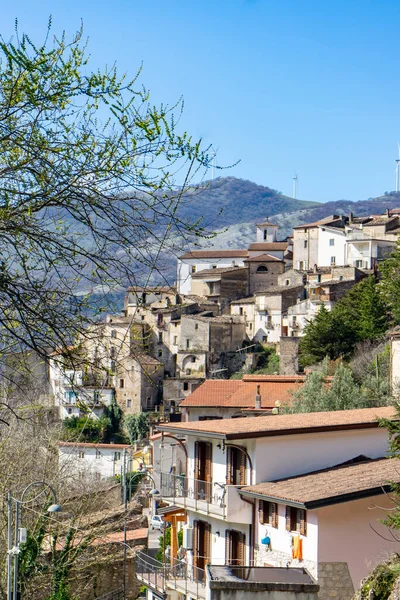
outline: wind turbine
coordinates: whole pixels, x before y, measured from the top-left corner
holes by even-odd
[[[396,192],[399,192],[400,174],[400,145],[398,142],[398,146],[399,158],[395,160],[396,164],[396,171],[395,169],[396,177]]]
[[[297,187],[298,177],[296,173],[295,172],[295,176],[291,179],[293,179],[293,198],[296,199],[297,193]],[[399,152],[399,162],[400,160],[400,150]]]

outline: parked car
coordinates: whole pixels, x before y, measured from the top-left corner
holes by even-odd
[[[162,517],[158,515],[154,515],[151,519],[150,526],[151,530],[157,529],[160,530],[164,529],[165,525],[165,523],[162,518]]]

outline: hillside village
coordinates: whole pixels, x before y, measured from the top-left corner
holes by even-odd
[[[372,568],[398,550],[398,543],[386,539],[383,521],[393,506],[390,483],[399,481],[397,460],[389,457],[388,431],[379,426],[379,419],[399,420],[395,408],[372,402],[371,407],[302,414],[283,414],[310,377],[299,365],[299,343],[322,308],[329,312],[353,287],[369,277],[379,280],[380,266],[396,247],[400,225],[400,208],[382,214],[365,217],[334,215],[294,228],[293,235],[280,240],[279,228],[267,218],[259,223],[247,248],[234,250],[193,250],[178,257],[176,286],[128,287],[122,312],[93,325],[71,348],[55,350],[47,363],[39,363],[43,402],[62,423],[98,420],[115,405],[125,417],[149,414],[151,427],[148,440],[100,442],[67,429],[58,445],[61,464],[78,478],[108,479],[138,468],[152,491],[149,518],[159,514],[170,532],[169,548],[150,547],[136,551],[136,577],[146,588],[147,600],[183,598],[193,600],[265,593],[269,598],[350,600]],[[393,328],[390,333],[390,388],[394,394],[400,377],[400,334]],[[327,389],[334,385],[334,376],[323,374],[322,385]],[[262,372],[266,357],[274,357],[268,372]],[[16,402],[22,385],[8,390]]]

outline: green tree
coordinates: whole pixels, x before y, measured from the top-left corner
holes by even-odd
[[[284,413],[296,413],[330,411],[343,410],[376,406],[382,405],[382,401],[379,397],[375,397],[365,394],[363,390],[354,379],[351,369],[343,363],[339,364],[335,371],[332,381],[326,381],[328,362],[326,359],[321,368],[307,375],[304,385],[293,393],[292,403],[283,407],[282,409]]]
[[[51,39],[50,28],[44,43],[36,44],[28,36],[17,31],[14,42],[0,41],[0,307],[0,351],[18,353],[28,348],[47,358],[49,347],[65,348],[92,323],[92,315],[107,308],[106,292],[121,284],[147,283],[157,270],[159,281],[163,280],[162,255],[203,234],[204,228],[181,217],[180,208],[191,180],[199,168],[207,168],[212,158],[186,132],[178,132],[176,126],[183,104],[154,106],[146,89],[138,84],[138,74],[132,79],[119,75],[116,67],[92,71],[81,30],[68,41],[66,34]],[[176,173],[182,183],[177,187]]]
[[[381,263],[379,268],[381,275],[381,280],[379,285],[382,298],[388,307],[393,320],[396,324],[400,324],[400,240],[398,239],[394,250],[390,257]]]
[[[127,431],[130,442],[132,444],[137,441],[143,439],[147,437],[149,432],[149,423],[150,419],[148,413],[142,413],[144,412],[133,415],[129,415],[125,416],[124,420],[124,424]]]
[[[350,289],[344,297],[336,303],[330,313],[323,304],[315,319],[306,326],[303,337],[300,342],[299,349],[299,365],[306,366],[319,362],[327,355],[332,361],[342,357],[346,361],[351,358],[358,343],[367,340],[374,340],[380,338],[389,327],[389,312],[387,304],[381,295],[379,289],[373,276],[369,276]]]

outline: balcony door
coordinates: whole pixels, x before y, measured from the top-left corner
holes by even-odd
[[[199,441],[195,441],[195,453],[194,470],[195,498],[198,500],[210,501],[212,494],[212,444],[207,442]]]
[[[197,581],[205,581],[205,568],[206,564],[210,563],[211,556],[211,525],[207,522],[199,520],[195,520],[193,524],[193,555],[194,577]]]
[[[245,534],[239,531],[233,530],[226,530],[225,535],[225,564],[232,566],[245,566],[245,550],[246,546],[245,541]]]

